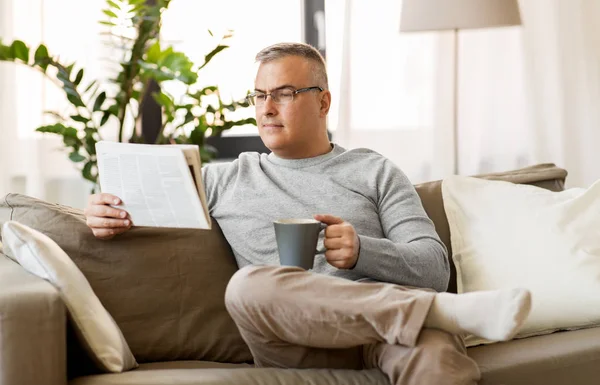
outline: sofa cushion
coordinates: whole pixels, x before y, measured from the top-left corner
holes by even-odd
[[[104,371],[117,373],[132,369],[138,366],[120,330],[113,319],[100,302],[81,272],[61,248],[47,236],[18,222],[8,221],[2,227],[2,234],[7,249],[24,268],[31,273],[51,283],[58,291],[67,308],[77,332],[79,338],[94,361]]]
[[[227,283],[237,269],[235,259],[216,222],[211,230],[203,230],[137,227],[109,241],[97,240],[85,223],[82,211],[18,194],[8,194],[0,203],[0,211],[10,212],[9,219],[22,223],[45,234],[56,242],[82,271],[101,302],[118,324],[136,359],[141,362],[181,360],[189,359],[228,362],[244,362],[252,360],[252,356],[224,305],[224,294]]]
[[[580,385],[597,383],[600,376],[600,327],[590,329],[562,332],[487,345],[472,347],[467,350],[469,356],[475,360],[479,366],[482,374],[482,378],[478,385],[495,385],[500,384],[523,385]]]
[[[353,385],[389,385],[389,380],[380,370],[376,369],[358,371],[354,370],[306,369],[254,368],[244,365],[238,365],[199,361],[193,362],[187,361],[185,362],[167,362],[143,364],[137,369],[126,373],[97,375],[78,378],[70,382],[69,385],[208,385]]]
[[[553,191],[560,191],[564,189],[564,184],[567,174],[566,170],[555,166],[554,164],[540,164],[520,169],[499,173],[495,173],[479,175],[476,177],[492,180],[501,180],[519,184],[529,184],[544,188]],[[450,239],[450,231],[443,203],[441,188],[442,180],[438,180],[421,184],[415,186],[418,193],[422,201],[425,211],[434,223],[437,232],[445,246],[447,247],[450,261],[452,261],[452,251]],[[455,293],[457,292],[456,281],[456,270],[454,264],[450,262],[451,274],[448,291]]]
[[[457,269],[458,293],[519,287],[530,289],[532,297],[532,310],[516,337],[550,333],[558,330],[600,326],[600,181],[588,188],[574,188],[559,192],[553,192],[533,186],[519,185],[501,181],[490,181],[468,177],[454,176],[445,180],[442,187],[445,208],[449,221],[454,263]],[[469,336],[465,339],[467,346],[490,342],[477,337]]]

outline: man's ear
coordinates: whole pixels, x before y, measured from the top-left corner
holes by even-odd
[[[331,104],[331,94],[329,90],[324,90],[322,93],[320,100],[320,116],[322,117],[326,117],[329,111]]]

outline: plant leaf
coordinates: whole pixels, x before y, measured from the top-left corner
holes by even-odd
[[[43,69],[44,73],[46,71],[50,60],[49,54],[47,48],[44,44],[40,44],[36,50],[34,54],[34,65],[38,65],[39,67]]]
[[[102,105],[106,99],[106,92],[101,92],[96,99],[93,107],[93,111],[100,111],[102,106]]]
[[[85,144],[85,148],[89,155],[95,155],[96,153],[95,148],[96,140],[92,134],[87,132],[86,131]]]
[[[225,49],[229,47],[230,46],[224,45],[219,45],[214,49],[211,52],[205,56],[205,62],[200,68],[200,69],[207,65],[214,56]]]
[[[160,44],[157,40],[153,45],[151,45],[147,52],[146,57],[146,61],[152,63],[156,63],[160,60],[161,54]]]
[[[42,113],[49,115],[50,115],[57,119],[61,121],[64,121],[66,118],[58,113],[54,111],[45,111]]]
[[[94,183],[97,183],[97,175],[93,175],[92,173],[92,169],[95,165],[95,161],[90,160],[86,163],[82,169],[82,175],[85,179],[90,181]]]
[[[57,123],[56,124],[43,126],[37,128],[35,132],[47,133],[60,134],[62,135],[66,127],[63,124]]]
[[[107,4],[112,7],[119,10],[121,9],[120,6],[113,1],[111,0],[107,0]]]
[[[105,9],[101,11],[103,12],[103,13],[108,16],[112,18],[118,18],[118,17],[113,11],[106,9]]]
[[[97,82],[97,80],[95,80],[91,82],[86,88],[84,92],[85,93],[89,92],[94,86]]]
[[[77,163],[86,160],[86,157],[82,155],[78,152],[73,152],[69,154],[69,159],[74,162]]]
[[[111,115],[111,112],[109,111],[105,111],[102,117],[100,122],[100,126],[105,126],[103,125],[107,122]]]
[[[80,115],[71,115],[70,117],[72,120],[86,124],[90,121],[90,119],[82,116]]]
[[[19,40],[16,40],[12,43],[11,48],[11,53],[13,57],[22,61],[26,63],[28,62],[29,54],[29,49],[24,42]]]
[[[7,61],[13,61],[14,57],[12,56],[11,47],[3,44],[1,37],[0,40],[0,60]]]
[[[67,91],[71,89],[65,88],[65,90],[67,93],[67,98],[71,103],[77,107],[85,107],[85,105],[83,102],[77,95]]]
[[[157,103],[166,108],[167,108],[171,109],[174,105],[174,104],[171,98],[166,94],[162,92],[154,92],[156,93],[152,93],[152,96]]]
[[[77,74],[75,80],[72,82],[76,85],[79,85],[82,79],[84,74],[84,70],[82,69],[80,69]]]

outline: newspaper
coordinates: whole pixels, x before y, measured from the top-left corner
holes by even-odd
[[[134,144],[104,141],[96,142],[96,151],[101,192],[117,195],[123,203],[116,207],[126,210],[130,215],[133,226],[188,228],[211,229],[211,224],[202,180],[199,148],[195,145],[158,145]]]

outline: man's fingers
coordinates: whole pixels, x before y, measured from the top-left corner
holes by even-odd
[[[97,205],[114,204],[116,205],[121,203],[121,202],[120,198],[114,195],[106,193],[98,193],[100,194],[95,194],[91,195],[89,199],[89,203]]]
[[[121,218],[127,218],[128,216],[127,212],[124,210],[113,208],[109,206],[105,205],[93,205],[87,207],[84,211],[85,215],[89,217],[98,217]]]
[[[329,238],[325,238],[323,244],[328,250],[332,250],[345,248],[349,248],[353,247],[351,240],[344,238],[340,237],[332,238],[327,237]]]
[[[328,225],[332,225],[339,224],[343,223],[345,221],[343,219],[332,215],[322,214],[313,215],[315,219]]]
[[[103,239],[110,239],[119,234],[123,233],[128,230],[128,226],[124,228],[116,228],[108,229],[104,228],[98,229],[93,229],[93,233],[96,238]]]
[[[98,217],[87,217],[87,223],[88,227],[95,229],[101,229],[120,228],[125,227],[125,228],[129,227],[131,223],[129,219],[123,219],[125,220],[118,219],[114,219]]]
[[[339,249],[335,249],[329,250],[329,249],[325,252],[325,256],[328,262],[332,262],[344,260],[348,258],[347,253],[343,250]]]
[[[349,256],[347,250],[337,249],[339,250],[328,250],[325,254],[326,259],[329,264],[339,269],[350,269],[354,267],[356,263],[356,259]]]
[[[330,225],[325,229],[325,233],[324,233],[326,238],[336,238],[343,237],[344,235],[344,230],[342,226],[336,225]]]
[[[126,211],[125,210],[117,209],[113,208],[109,206],[101,206],[99,210],[101,215],[100,216],[116,218],[126,218],[128,215]]]
[[[115,236],[117,234],[111,229],[93,229],[93,234],[96,238],[101,239],[109,239]]]

